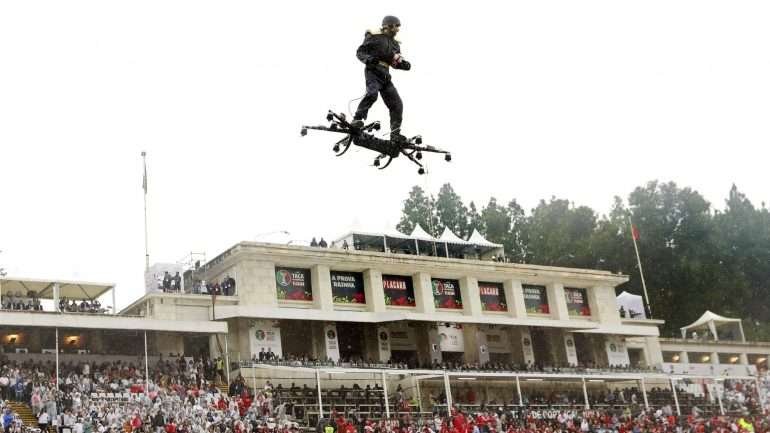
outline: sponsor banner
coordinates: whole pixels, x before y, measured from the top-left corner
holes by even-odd
[[[535,359],[531,334],[528,329],[521,329],[521,337],[522,351],[523,357],[525,364],[535,364]]]
[[[587,290],[583,288],[573,288],[565,287],[564,290],[568,312],[570,316],[590,316],[591,313],[588,302]]]
[[[430,344],[430,353],[432,362],[442,362],[441,339],[438,328],[437,326],[431,326],[428,332],[428,337]]]
[[[507,311],[507,305],[504,291],[502,283],[484,282],[479,281],[478,284],[482,309],[485,311]]]
[[[630,360],[625,342],[619,337],[610,337],[612,336],[606,338],[605,347],[608,359],[608,364],[611,366],[627,366],[630,364]]]
[[[363,274],[358,272],[349,272],[331,271],[330,274],[333,303],[362,304],[366,304]]]
[[[571,366],[578,366],[578,360],[576,347],[574,337],[571,333],[565,333],[564,336],[564,342],[566,354],[567,363]]]
[[[502,353],[507,354],[511,352],[511,348],[509,340],[509,333],[503,329],[494,329],[485,331],[486,341],[488,349],[490,353]]]
[[[309,269],[279,267],[275,267],[276,280],[277,300],[313,301],[311,282],[311,275]]]
[[[389,328],[390,344],[391,351],[395,350],[404,351],[416,351],[417,348],[414,329],[403,323],[399,323],[397,324],[391,324]]]
[[[391,350],[390,335],[387,327],[383,326],[377,328],[378,342],[379,362],[387,362],[391,357]]]
[[[414,307],[416,304],[413,284],[411,276],[388,275],[382,275],[382,279],[385,303],[388,306],[405,306]]]
[[[520,419],[556,420],[560,414],[566,415],[567,419],[574,419],[578,417],[585,418],[594,418],[604,415],[600,412],[591,410],[566,410],[562,409],[546,410],[531,410],[527,408],[513,408],[510,413],[513,418]]]
[[[278,357],[283,357],[280,328],[272,320],[259,320],[253,322],[249,330],[250,336],[250,346],[251,354],[259,357],[259,353],[263,351],[266,352],[272,351]]]
[[[441,323],[437,325],[440,341],[440,351],[445,352],[465,352],[463,333],[461,325],[452,323],[448,324]]]
[[[483,365],[489,363],[490,359],[489,350],[487,339],[487,335],[482,331],[478,330],[475,334],[476,334],[476,343],[479,347],[479,363]]]
[[[336,324],[324,324],[324,334],[326,354],[327,357],[334,361],[339,361],[340,357],[338,338],[336,327]]]
[[[452,309],[462,309],[463,307],[459,281],[451,279],[442,279],[434,278],[431,280],[434,299],[434,305],[437,308]]]
[[[534,314],[550,314],[548,302],[547,291],[545,286],[524,284],[522,285],[525,307],[527,313]]]

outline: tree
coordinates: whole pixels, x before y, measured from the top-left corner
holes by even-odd
[[[481,219],[484,228],[483,232],[487,240],[496,243],[504,244],[510,235],[511,221],[508,208],[498,205],[496,198],[492,197],[485,208],[481,211]]]
[[[432,197],[428,197],[422,189],[418,186],[414,186],[410,192],[408,197],[404,202],[404,206],[402,210],[402,217],[396,228],[401,232],[407,234],[411,233],[418,223],[427,231],[434,236],[438,235],[435,232],[438,225],[438,220],[434,212],[435,206]],[[432,229],[434,233],[430,233]]]
[[[445,226],[457,235],[464,238],[471,234],[466,232],[468,227],[468,211],[461,199],[455,192],[450,184],[446,183],[441,188],[438,194],[435,208],[438,221],[436,232],[442,233]]]
[[[481,233],[485,232],[484,224],[481,216],[477,209],[476,204],[472,201],[468,205],[467,222],[467,226],[465,229],[466,237],[471,235],[475,229]]]
[[[552,198],[549,202],[542,200],[532,212],[529,222],[529,229],[528,250],[530,254],[529,260],[536,263],[556,266],[587,267],[593,265],[595,261],[591,259],[590,241],[596,226],[596,216],[593,210],[585,206],[575,207],[568,200]]]

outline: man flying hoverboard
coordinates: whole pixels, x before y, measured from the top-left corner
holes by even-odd
[[[382,95],[383,101],[389,110],[391,137],[391,141],[404,141],[405,137],[400,132],[403,110],[402,101],[392,81],[390,67],[407,71],[411,69],[411,64],[401,56],[400,43],[396,38],[401,26],[400,20],[394,16],[385,16],[382,21],[381,29],[367,31],[363,42],[358,49],[356,54],[358,59],[366,65],[365,70],[366,93],[360,102],[351,125],[355,128],[360,128],[364,126],[364,121],[367,117],[368,111],[378,98],[378,93]]]
[[[380,29],[367,31],[363,42],[357,51],[357,57],[365,66],[366,92],[361,101],[352,120],[348,120],[344,114],[329,111],[326,118],[330,124],[326,126],[302,126],[301,135],[306,136],[308,130],[318,130],[343,134],[346,136],[332,146],[337,157],[345,154],[352,144],[378,153],[373,165],[381,169],[386,168],[394,158],[404,155],[419,167],[418,174],[424,174],[425,170],[421,161],[424,152],[443,154],[446,161],[451,161],[451,154],[447,151],[431,146],[422,144],[422,139],[419,135],[408,139],[400,133],[403,109],[402,101],[391,79],[390,68],[410,70],[412,65],[401,56],[399,41],[395,38],[400,29],[400,20],[393,16],[385,16]],[[372,132],[380,129],[380,123],[376,121],[367,124],[363,121],[367,118],[368,111],[378,98],[378,94],[382,95],[384,101],[390,112],[390,139],[379,138]]]

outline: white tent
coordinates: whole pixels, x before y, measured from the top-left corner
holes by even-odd
[[[436,239],[434,238],[424,230],[420,224],[417,224],[410,235],[410,237],[416,239],[426,241],[435,241]]]
[[[627,313],[629,317],[647,319],[642,296],[633,294],[624,291],[616,297],[618,307],[622,307]]]
[[[494,247],[502,247],[502,244],[497,244],[490,242],[483,237],[475,228],[468,240],[468,242],[477,245],[481,246]]]
[[[465,241],[452,232],[448,227],[445,227],[443,232],[439,239],[441,241],[448,243],[456,244],[461,245],[469,245],[469,242]]]
[[[714,337],[715,340],[718,340],[717,328],[727,326],[737,327],[742,342],[746,342],[741,319],[724,317],[707,310],[698,320],[687,326],[680,328],[682,333],[682,337],[686,339],[687,332],[708,329]]]

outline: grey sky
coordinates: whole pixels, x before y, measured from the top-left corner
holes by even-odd
[[[449,180],[466,201],[517,198],[528,208],[554,194],[605,212],[614,194],[625,196],[633,187],[656,177],[695,187],[719,208],[733,181],[756,203],[769,200],[766,147],[770,139],[770,60],[768,56],[770,5],[767,1],[614,1],[460,2],[255,2],[152,1],[0,2],[0,250],[0,261],[15,275],[115,281],[119,284],[119,306],[141,294],[143,264],[141,150],[149,152],[151,261],[175,261],[190,251],[207,251],[210,258],[232,244],[272,230],[289,229],[292,239],[340,235],[354,223],[374,231],[396,223],[409,187],[417,183],[433,191]],[[401,159],[381,173],[369,166],[374,155],[360,150],[335,159],[330,150],[333,137],[319,133],[299,138],[299,125],[322,123],[327,108],[342,110],[363,91],[363,68],[353,54],[367,27],[375,27],[386,13],[401,17],[403,52],[415,68],[393,75],[405,105],[404,131],[454,151],[452,164],[430,158],[429,177],[417,177],[415,168]],[[369,116],[386,121],[386,112],[380,100]]]

